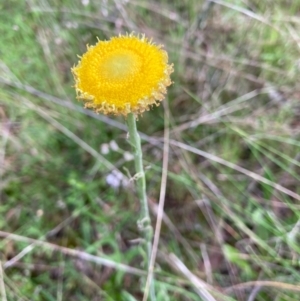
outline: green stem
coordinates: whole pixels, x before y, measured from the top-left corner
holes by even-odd
[[[136,185],[140,202],[141,210],[141,216],[138,224],[143,233],[146,245],[146,251],[147,255],[146,262],[146,268],[148,271],[151,256],[152,246],[152,240],[153,232],[150,217],[147,199],[146,189],[146,185],[145,172],[144,172],[142,156],[141,140],[137,130],[136,121],[136,116],[132,113],[127,114],[127,123],[129,134],[129,140],[132,147],[134,156],[136,173],[135,178]],[[153,285],[150,289],[150,294],[151,300],[155,300],[154,287]]]
[[[141,204],[141,211],[142,219],[147,219],[150,224],[150,219],[147,199],[146,190],[146,183],[143,165],[142,157],[141,140],[137,130],[136,123],[136,119],[133,113],[129,113],[127,117],[127,122],[129,134],[129,139],[133,150],[135,163],[136,175],[136,183],[139,196]]]

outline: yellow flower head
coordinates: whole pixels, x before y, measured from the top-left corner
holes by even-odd
[[[85,107],[92,108],[97,112],[101,112],[105,114],[126,115],[131,112],[135,114],[140,114],[149,109],[152,104],[158,105],[163,100],[166,93],[166,87],[172,84],[170,75],[173,71],[173,65],[168,65],[168,55],[161,47],[154,44],[144,36],[137,36],[131,33],[130,35],[114,37],[107,41],[100,41],[94,46],[88,46],[88,50],[81,58],[78,64],[72,70],[76,84],[77,98],[86,101]]]

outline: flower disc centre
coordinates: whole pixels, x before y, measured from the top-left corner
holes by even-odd
[[[141,63],[138,55],[130,51],[125,51],[123,50],[116,53],[114,53],[104,58],[100,67],[100,71],[105,78],[111,80],[127,80],[131,78],[135,73],[139,72]]]

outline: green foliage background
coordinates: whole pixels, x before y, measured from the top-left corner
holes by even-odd
[[[160,239],[155,282],[158,301],[179,300],[202,300],[190,279],[176,269],[172,253],[196,276],[204,281],[216,300],[296,301],[300,299],[299,252],[299,179],[300,89],[299,82],[300,0],[231,0],[221,1],[183,0],[179,1],[89,0],[76,1],[42,0],[1,0],[0,5],[0,166],[0,256],[3,272],[0,278],[2,299],[5,290],[7,300],[81,300],[141,300],[145,278],[98,262],[95,257],[141,269],[143,255],[139,246],[141,236],[136,225],[140,208],[133,185],[127,180],[134,172],[124,119],[98,115],[84,109],[75,99],[74,83],[70,69],[86,49],[86,44],[95,44],[97,40],[132,31],[144,33],[158,43],[164,45],[175,68],[172,78],[174,82],[163,105],[145,114],[137,122],[142,135],[150,206],[154,224],[156,219],[155,208],[160,190],[165,110],[170,114],[170,151],[164,223]],[[108,179],[121,177],[128,185],[109,185]],[[93,260],[85,254],[94,255]],[[206,152],[199,155],[196,150]],[[108,147],[109,153],[102,152]]]

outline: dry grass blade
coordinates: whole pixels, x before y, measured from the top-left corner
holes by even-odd
[[[73,102],[56,97],[34,88],[34,87],[20,83],[16,81],[13,82],[2,78],[0,78],[0,83],[2,83],[8,86],[16,88],[24,91],[31,94],[32,95],[42,99],[70,109],[81,113],[103,122],[113,127],[120,129],[127,132],[127,128],[124,124],[110,118],[104,115],[99,115],[90,110],[85,110],[82,106],[76,105]]]
[[[170,253],[169,258],[177,269],[180,271],[183,276],[184,276],[192,283],[196,290],[199,296],[205,301],[216,301],[216,300],[211,294],[208,290],[208,285],[203,281],[193,274],[184,264],[175,254],[171,254]]]
[[[164,140],[163,159],[161,184],[159,202],[157,214],[157,218],[154,236],[152,251],[150,260],[149,265],[148,273],[145,290],[144,294],[143,301],[147,301],[152,279],[153,278],[154,268],[158,247],[160,235],[161,227],[164,215],[164,208],[166,191],[168,171],[169,153],[169,111],[168,104],[166,101],[165,108],[165,119]]]
[[[256,14],[249,10],[243,8],[223,1],[217,0],[209,0],[215,3],[229,8],[237,11],[247,16],[263,23],[271,27],[279,32],[281,32],[280,28],[276,27],[272,24],[262,17]]]
[[[55,251],[61,252],[66,255],[78,258],[82,260],[92,262],[119,270],[135,275],[142,276],[146,274],[144,271],[129,266],[121,263],[118,263],[112,260],[89,254],[85,252],[60,246],[50,243],[18,235],[5,232],[0,230],[0,236],[8,240],[11,240],[33,244]]]
[[[65,227],[73,220],[79,215],[80,209],[72,213],[72,215],[67,218],[50,231],[44,236],[40,238],[40,241],[44,240],[46,237],[50,237],[53,236],[63,229]],[[19,260],[25,256],[30,252],[37,246],[35,245],[37,244],[33,243],[28,246],[24,248],[21,252],[16,255],[8,260],[4,265],[4,267],[5,269],[11,266],[15,266]]]
[[[210,160],[221,164],[239,172],[255,180],[270,186],[279,191],[299,201],[300,201],[300,195],[286,188],[281,185],[269,180],[268,179],[235,164],[227,161],[219,157],[201,150],[195,148],[186,144],[174,140],[170,140],[170,144],[176,146],[194,153],[204,157]]]
[[[164,211],[163,216],[163,220],[165,224],[176,238],[182,245],[185,249],[193,263],[193,264],[197,264],[199,260],[199,257],[198,257],[196,252],[194,251],[192,247],[186,239],[180,232],[176,227],[167,214]],[[150,201],[150,207],[154,215],[155,213],[156,217],[158,213],[158,206],[157,204]]]
[[[111,163],[100,154],[88,144],[60,123],[53,118],[47,113],[43,110],[35,105],[27,99],[23,98],[24,101],[26,105],[27,106],[31,109],[35,111],[52,125],[76,143],[82,148],[89,153],[98,160],[105,165],[108,170],[116,170],[125,177],[127,176],[124,174],[119,170]]]
[[[251,281],[237,284],[230,287],[228,287],[224,290],[228,293],[234,290],[240,290],[247,289],[250,287],[255,286],[266,287],[270,287],[280,289],[289,290],[297,292],[300,292],[300,285],[297,285],[286,283],[275,281],[266,281],[260,280],[258,281]]]
[[[2,267],[2,263],[0,260],[0,287],[2,299],[2,301],[7,301],[5,286],[4,279],[3,271]]]
[[[257,89],[230,101],[228,104],[222,106],[216,111],[208,114],[204,116],[201,116],[191,121],[182,124],[173,129],[172,133],[177,131],[180,132],[189,129],[194,128],[202,124],[211,122],[225,116],[237,111],[244,109],[245,103],[251,99],[255,98],[259,95],[266,94],[270,93],[273,89],[272,87],[269,88]],[[184,88],[183,89],[186,93],[192,97],[196,97]]]

